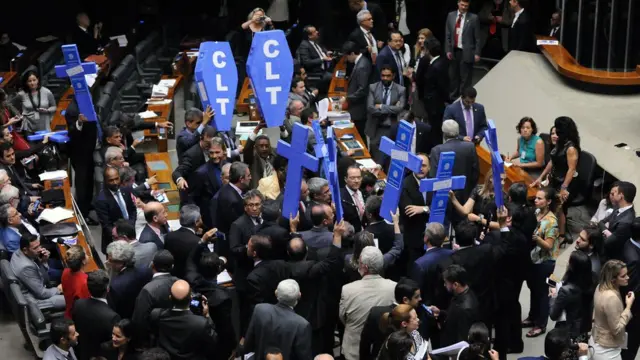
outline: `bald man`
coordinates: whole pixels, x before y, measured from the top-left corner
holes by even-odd
[[[319,354],[313,359],[316,360],[334,360],[334,357],[329,354]]]
[[[154,309],[151,314],[151,323],[158,332],[158,346],[164,349],[170,354],[172,359],[189,359],[202,360],[215,358],[217,336],[214,329],[214,325],[209,316],[209,311],[206,298],[197,297],[192,299],[192,292],[189,284],[183,280],[177,280],[171,287],[171,298],[173,305],[173,309]],[[202,315],[196,315],[190,311],[191,302],[201,302]]]
[[[334,213],[332,207],[325,204],[317,204],[312,207],[310,213],[310,219],[313,226],[310,230],[300,232],[303,239],[305,239],[306,244],[310,247],[318,249],[326,248],[331,245],[333,237],[332,233],[330,229],[334,222]]]
[[[147,222],[139,237],[139,243],[146,243],[151,242],[157,245],[158,250],[164,249],[164,239],[169,230],[167,223],[167,212],[164,206],[160,202],[152,201],[145,205],[144,210],[144,215]]]

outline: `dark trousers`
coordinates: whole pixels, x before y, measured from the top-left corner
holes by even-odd
[[[531,291],[530,302],[529,319],[533,321],[534,325],[543,329],[546,328],[549,316],[549,306],[548,289],[549,287],[546,283],[546,278],[552,274],[554,270],[555,264],[555,260],[549,260],[541,263],[532,265],[528,282],[528,285]]]
[[[522,340],[521,317],[521,307],[519,300],[520,289],[522,288],[523,280],[521,279],[516,281],[507,281],[498,284],[499,291],[496,292],[497,296],[497,305],[494,319],[495,327],[495,337],[494,348],[499,354],[501,360],[507,360],[508,349],[514,352],[521,352],[524,345]]]
[[[463,50],[459,49],[455,49],[453,53],[453,58],[450,63],[449,71],[451,82],[451,99],[454,100],[458,98],[463,90],[471,86],[473,69],[473,62],[469,63],[464,61],[463,56]]]
[[[628,338],[627,349],[623,349],[621,355],[623,360],[634,360],[637,354],[640,347],[640,319],[637,318],[638,314],[634,314],[634,318],[628,323],[625,330],[628,334]]]
[[[414,247],[408,247],[407,252],[407,274],[411,275],[411,271],[413,267],[414,262],[419,258],[425,254],[425,250],[423,246],[418,248]]]
[[[93,198],[94,170],[94,165],[92,160],[82,164],[72,163],[75,174],[74,179],[76,201],[80,211],[85,218],[88,217]]]
[[[358,132],[365,142],[367,141],[365,135],[365,124],[366,120],[357,120],[352,119],[351,121],[354,123],[356,128]],[[370,150],[370,148],[369,144],[363,144],[363,145],[368,147]]]
[[[385,164],[385,159],[386,161],[387,156],[384,152],[380,151],[380,147],[381,139],[384,136],[390,137],[390,127],[386,126],[379,126],[376,130],[374,136],[370,138],[370,143],[368,147],[372,157],[374,161],[378,164]],[[381,119],[382,122],[385,119]]]

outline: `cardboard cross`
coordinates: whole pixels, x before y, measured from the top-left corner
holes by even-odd
[[[248,75],[260,109],[268,127],[280,126],[283,122],[288,101],[288,95],[293,73],[293,59],[284,32],[279,30],[255,32],[246,65]]]
[[[337,171],[337,142],[335,138],[332,126],[328,127],[327,132],[327,139],[325,144],[325,142],[319,122],[314,120],[312,124],[317,143],[314,150],[317,158],[321,160],[325,178],[328,180],[333,202],[335,204],[336,220],[339,223],[343,218],[343,209],[342,205],[338,172]]]
[[[407,168],[414,172],[420,172],[422,164],[422,159],[411,152],[411,146],[414,134],[415,125],[403,120],[398,123],[398,128],[395,143],[386,136],[381,138],[380,150],[391,157],[386,186],[380,210],[380,216],[388,221],[392,221],[391,212],[395,213],[399,202],[402,190],[405,170]]]
[[[45,136],[49,135],[49,140],[53,142],[60,143],[67,143],[70,139],[68,136],[68,130],[63,131],[57,131],[53,132],[45,131],[38,131],[31,135],[27,136],[27,141],[42,141]]]
[[[62,45],[62,51],[65,62],[65,65],[59,65],[55,66],[56,76],[60,78],[66,77],[70,78],[71,84],[75,94],[75,98],[78,105],[79,113],[83,114],[89,121],[98,121],[98,118],[94,107],[90,90],[85,78],[85,74],[96,74],[98,69],[94,62],[82,62],[79,53],[75,44]],[[102,139],[102,131],[99,121],[97,125],[99,139]]]
[[[485,132],[485,140],[491,152],[493,184],[495,196],[495,202],[498,209],[504,205],[502,179],[502,177],[505,172],[504,167],[504,161],[499,151],[497,133],[493,120],[489,119],[488,122],[488,128]]]
[[[203,42],[200,46],[198,60],[196,64],[195,73],[196,87],[202,103],[202,108],[206,109],[209,105],[216,113],[214,120],[217,131],[227,131],[231,130],[234,107],[238,80],[237,69],[233,55],[230,46],[228,42]]]
[[[423,179],[420,183],[420,192],[433,192],[437,193],[433,196],[430,211],[429,222],[435,222],[444,224],[445,220],[445,215],[449,197],[449,190],[459,190],[465,188],[466,176],[452,176],[453,168],[455,160],[455,152],[444,152],[440,154],[436,177],[435,179]]]
[[[299,123],[295,123],[292,132],[291,144],[282,140],[278,140],[277,153],[289,160],[287,170],[286,180],[282,210],[282,215],[286,218],[295,217],[298,212],[300,197],[300,185],[302,180],[303,170],[305,168],[315,172],[318,168],[319,159],[311,155],[306,152],[309,133],[307,127]]]

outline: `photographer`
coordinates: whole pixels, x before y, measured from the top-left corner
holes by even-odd
[[[590,359],[589,348],[586,343],[571,343],[569,332],[565,329],[554,328],[546,335],[544,347],[545,355],[538,357],[522,357],[517,360],[574,360],[572,359],[586,360]]]
[[[199,295],[193,296],[189,284],[183,280],[178,280],[171,287],[171,300],[173,304],[173,309],[154,309],[150,317],[152,328],[157,329],[157,345],[165,350],[170,354],[172,359],[191,359],[195,360],[216,358],[217,338],[213,322],[209,316],[209,310],[206,297]],[[202,313],[198,316],[192,312]]]

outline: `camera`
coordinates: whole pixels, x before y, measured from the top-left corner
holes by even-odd
[[[260,21],[264,21],[263,22],[266,20],[266,16],[262,16],[261,17],[260,16],[258,20]]]
[[[190,304],[189,309],[190,307],[191,312],[196,315],[203,315],[204,307],[204,302],[205,302],[204,298],[201,294],[197,293],[193,293],[191,297]]]

